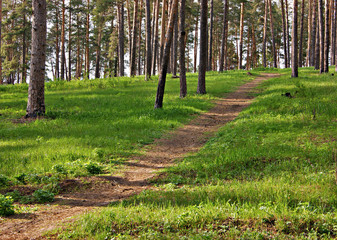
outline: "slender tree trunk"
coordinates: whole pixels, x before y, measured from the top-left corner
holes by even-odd
[[[320,73],[323,73],[324,71],[324,27],[323,10],[324,12],[323,0],[319,0],[319,16],[320,40]]]
[[[145,76],[145,80],[148,80],[150,77],[151,79],[151,62],[152,58],[151,43],[151,13],[150,4],[150,0],[146,0],[146,61]]]
[[[317,24],[316,36],[314,37],[316,37],[315,42],[315,56],[314,60],[315,66],[315,70],[319,70],[320,68],[320,26],[321,25]]]
[[[302,0],[301,11],[301,17],[300,30],[300,34],[299,51],[299,65],[297,66],[302,67],[303,61],[303,42],[304,26],[304,16],[305,4],[305,0]]]
[[[250,35],[250,29],[248,29],[247,40],[247,55],[246,66],[246,70],[249,70],[250,68],[251,63],[250,54],[250,40],[251,42]]]
[[[269,10],[270,20],[270,24],[272,40],[272,44],[273,58],[273,67],[276,68],[277,68],[277,60],[276,45],[275,41],[274,26],[273,21],[272,8],[272,4],[271,0],[269,0]]]
[[[267,62],[266,49],[267,38],[266,40],[267,36],[267,21],[268,5],[268,0],[266,0],[264,1],[265,5],[265,9],[264,20],[263,37],[263,43],[262,47],[263,57],[263,65],[266,69],[267,66]]]
[[[226,47],[227,37],[227,31],[228,23],[227,25],[228,19],[227,21],[228,15],[228,0],[224,0],[224,11],[223,16],[224,14],[223,21],[222,35],[221,50],[219,64],[219,72],[223,72],[224,68],[224,64],[225,58],[227,55],[225,45]]]
[[[138,5],[138,0],[134,0],[134,10],[133,23],[132,36],[131,49],[131,53],[130,72],[130,76],[132,76],[132,77],[136,75],[136,51],[137,29],[137,25]]]
[[[156,0],[155,11],[155,17],[154,15],[155,20],[155,24],[153,32],[154,32],[153,47],[152,46],[153,51],[152,64],[152,75],[155,75],[156,73],[156,66],[157,62],[156,62],[158,55],[158,28],[159,20],[158,22],[159,16],[159,0]]]
[[[206,0],[201,0],[201,5],[200,3],[201,8],[200,13],[201,13],[200,18],[200,41],[199,68],[198,85],[197,92],[199,94],[206,94],[206,84],[205,79],[206,75],[207,59],[207,21],[208,5],[208,1]]]
[[[143,58],[142,53],[143,53],[142,50],[143,50],[141,46],[142,40],[142,28],[143,24],[142,23],[143,13],[142,11],[138,11],[139,18],[137,22],[138,26],[137,32],[138,36],[138,38],[137,47],[138,47],[136,51],[138,50],[138,58],[136,57],[138,64],[137,63],[138,69],[138,74],[139,76],[142,75],[142,63],[144,59],[144,63],[143,65],[144,67],[146,63],[145,59],[145,55],[143,60],[142,56]],[[143,0],[139,0],[140,2],[140,6],[139,10],[142,10],[143,8]],[[145,73],[145,68],[144,71]],[[138,33],[139,31],[139,35]]]
[[[310,48],[311,44],[312,36],[312,0],[308,0],[308,33],[307,47],[306,54],[306,59],[305,66],[309,67],[310,58],[312,49]]]
[[[72,4],[71,0],[69,0],[69,28],[68,45],[68,81],[71,81],[72,75],[71,77],[72,71],[71,61],[72,59],[71,55],[72,47]]]
[[[324,46],[324,71],[325,73],[329,72],[329,54],[330,36],[329,19],[329,0],[325,0],[325,29]]]
[[[46,28],[47,26],[46,21],[47,13],[46,4],[46,0],[33,0],[32,3],[33,12],[32,25],[32,46],[31,51],[30,80],[28,92],[28,101],[26,113],[26,118],[35,118],[45,114],[44,87],[45,74],[46,46]]]
[[[173,0],[171,10],[169,22],[169,26],[167,30],[163,56],[161,69],[160,72],[158,85],[156,99],[154,108],[156,109],[158,108],[162,108],[163,104],[163,100],[165,88],[166,79],[168,63],[169,62],[171,45],[173,37],[174,23],[176,18],[178,6],[178,0]]]
[[[129,65],[131,64],[132,48],[132,33],[131,18],[130,7],[131,9],[130,5],[129,0],[126,1],[127,5],[126,3],[127,11],[127,15],[128,31],[128,37],[129,53]]]
[[[80,41],[80,31],[78,27],[77,32],[77,47],[76,45],[77,50],[76,65],[76,73],[75,78],[80,78],[81,74],[81,69],[82,65],[81,58],[81,52],[80,48],[81,50]],[[77,15],[77,23],[79,23],[79,15]]]
[[[167,0],[163,0],[162,12],[161,21],[161,37],[160,52],[159,61],[159,65],[162,66],[162,63],[164,52],[165,37],[166,31],[165,32],[166,24],[166,14],[167,4]],[[159,71],[162,71],[160,68]]]
[[[212,70],[212,63],[213,55],[212,57],[213,49],[213,28],[214,10],[214,4],[213,0],[211,0],[210,5],[210,21],[209,38],[209,42],[208,47],[209,45],[208,54],[208,65],[207,70],[210,71]]]
[[[65,78],[65,0],[62,0],[62,19],[61,36],[61,79],[64,80]]]
[[[26,83],[27,74],[26,67],[26,48],[27,50],[26,43],[26,15],[24,10],[23,15],[23,26],[22,43],[22,67],[21,71],[22,71],[21,75],[21,79],[20,82],[22,83]],[[26,0],[24,0],[23,3],[24,4],[26,4]],[[0,44],[0,48],[1,50],[1,46]],[[1,39],[1,35],[0,37]]]
[[[198,45],[198,33],[199,25],[198,21],[199,17],[197,15],[196,20],[195,30],[194,41],[194,72],[197,72],[197,61]]]
[[[186,39],[185,24],[185,7],[186,9],[185,3],[186,5],[185,0],[181,0],[180,3],[180,37],[179,41],[180,45],[179,50],[180,48],[180,57],[179,61],[180,65],[180,97],[182,98],[186,97],[187,93],[186,73],[185,58]]]
[[[96,49],[96,59],[95,74],[95,78],[100,78],[100,66],[101,50],[101,35],[102,27],[100,22],[99,21],[98,26],[99,24],[98,29],[97,46]]]
[[[290,40],[289,27],[290,29],[289,25],[289,21],[288,0],[285,0],[286,14],[286,24],[287,40],[287,47],[288,63],[288,67],[290,67],[291,66],[290,61],[291,57],[290,59]]]
[[[243,51],[243,38],[244,22],[244,4],[242,1],[241,5],[240,26],[240,36],[239,51],[239,55],[238,53],[239,60],[238,69],[242,69],[242,65]]]
[[[118,52],[119,76],[124,76],[124,4],[122,1],[118,6],[118,47]]]
[[[335,0],[333,0],[332,3],[332,8],[333,10],[331,14],[332,14],[332,24],[331,28],[332,32],[332,40],[331,44],[332,50],[332,65],[336,65],[336,26],[336,20],[337,14],[336,16],[337,8],[337,1]]]
[[[59,50],[60,52],[59,47],[59,13],[58,6],[56,6],[56,37],[55,41],[56,41],[55,45],[56,49],[56,65],[55,69],[56,73],[56,78],[58,79],[60,78],[59,69]],[[56,0],[56,4],[58,1],[59,0]]]
[[[256,68],[257,66],[257,50],[256,46],[255,33],[254,24],[252,24],[252,46],[253,44],[252,48],[252,52],[253,64],[253,68]]]
[[[281,0],[282,19],[283,36],[283,42],[284,54],[285,68],[288,68],[288,60],[287,43],[287,37],[286,24],[285,13],[284,2],[285,1]]]
[[[174,31],[173,41],[172,58],[173,62],[172,63],[172,77],[175,78],[177,77],[177,71],[178,53],[178,40],[179,36],[178,29],[178,14],[177,14],[175,22]]]
[[[90,67],[89,50],[89,37],[90,19],[90,0],[87,0],[87,11],[86,34],[86,43],[85,60],[85,72],[86,78],[88,78],[89,80],[90,74]]]
[[[316,54],[316,44],[317,46],[316,39],[316,33],[318,32],[317,15],[317,0],[313,0],[312,15],[312,35],[310,47],[311,48],[311,52],[309,62],[309,66],[315,66],[315,62],[317,61]]]
[[[298,2],[297,0],[293,0],[293,19],[292,38],[292,75],[290,75],[294,78],[297,78],[298,76],[298,25]]]

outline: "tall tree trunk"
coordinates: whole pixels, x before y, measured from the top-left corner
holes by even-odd
[[[98,32],[97,42],[96,53],[96,59],[95,74],[95,78],[100,78],[100,66],[101,50],[101,35],[102,27],[100,22],[99,21]]]
[[[253,44],[252,48],[252,52],[253,64],[253,68],[256,68],[257,64],[257,50],[256,46],[255,33],[254,24],[252,24],[252,46]]]
[[[268,8],[268,4],[269,0],[266,0],[264,1],[265,5],[265,10],[264,19],[263,36],[263,43],[262,47],[263,57],[263,65],[266,69],[267,66],[267,62],[266,49],[267,38],[266,40],[267,36],[267,18]]]
[[[246,70],[249,70],[250,68],[251,63],[250,52],[250,40],[251,42],[250,35],[250,29],[248,29],[247,40],[247,51]]]
[[[297,0],[293,0],[293,19],[292,38],[292,75],[290,75],[294,78],[297,78],[298,76],[298,25],[298,2]]]
[[[65,78],[65,0],[62,0],[62,19],[61,36],[61,79],[64,80]]]
[[[164,53],[165,35],[166,33],[165,29],[166,25],[166,16],[167,4],[167,0],[163,0],[162,12],[161,21],[161,39],[160,50],[159,63],[160,67],[162,66],[162,62]],[[162,71],[160,68],[159,71]]]
[[[172,65],[171,63],[172,71],[172,77],[175,78],[177,77],[177,64],[178,56],[177,58],[178,52],[178,13],[176,16],[174,28],[173,42],[172,45],[173,49],[172,50]]]
[[[222,35],[221,50],[219,64],[219,72],[223,72],[225,59],[227,56],[226,48],[225,48],[227,40],[227,36],[228,18],[228,0],[224,0],[223,18]]]
[[[132,77],[136,75],[136,47],[137,41],[136,43],[137,37],[137,26],[138,6],[138,0],[134,0],[134,10],[133,23],[132,36],[131,49],[131,53],[130,72],[130,76]]]
[[[129,64],[131,64],[131,59],[132,53],[131,55],[132,49],[132,33],[131,18],[130,7],[131,9],[130,5],[129,0],[126,1],[127,12],[127,16],[128,30],[128,36],[129,58]]]
[[[281,4],[282,18],[283,37],[283,42],[284,54],[285,68],[288,68],[288,60],[287,43],[287,37],[286,24],[285,13],[284,2],[285,1],[281,0]]]
[[[89,80],[90,74],[90,67],[89,50],[89,37],[90,19],[90,0],[87,0],[87,11],[86,34],[86,43],[85,60],[85,72],[86,78],[88,78]]]
[[[274,27],[273,21],[272,8],[272,4],[271,0],[269,0],[269,10],[270,20],[270,24],[272,40],[272,44],[273,60],[273,67],[276,68],[277,68],[277,53],[275,40]]]
[[[77,54],[76,59],[76,73],[75,78],[80,78],[81,74],[81,70],[82,66],[81,58],[82,54],[81,54],[80,37],[80,31],[78,27],[77,32],[77,44],[76,48],[77,53],[75,54]],[[77,23],[79,23],[79,16],[77,13]]]
[[[47,13],[46,4],[46,0],[33,0],[32,3],[33,12],[32,25],[32,46],[31,51],[30,80],[28,92],[28,100],[26,112],[26,118],[34,118],[45,114],[44,87],[45,74],[46,46],[46,28],[47,26],[46,21]]]
[[[155,14],[154,19],[155,17],[155,23],[153,31],[154,32],[153,36],[154,36],[153,42],[153,46],[152,48],[153,52],[152,61],[152,68],[151,66],[152,71],[152,75],[155,75],[156,73],[156,66],[157,62],[156,62],[158,55],[158,36],[159,14],[159,0],[156,0],[155,9]]]
[[[68,77],[68,81],[71,81],[72,68],[71,64],[72,56],[71,58],[72,44],[72,4],[71,0],[69,0],[69,28],[68,45]]]
[[[148,80],[150,77],[151,79],[151,62],[152,58],[151,43],[151,13],[150,4],[150,0],[146,0],[146,61],[145,76],[145,80]]]
[[[200,94],[206,94],[206,82],[205,82],[207,63],[207,21],[208,5],[208,1],[206,0],[201,0],[200,21],[200,48],[199,53],[200,51],[199,58],[199,67],[198,84],[197,93]]]
[[[312,35],[310,47],[311,49],[311,53],[309,61],[309,66],[315,66],[315,63],[318,58],[314,57],[316,56],[316,45],[317,45],[316,41],[316,36],[318,31],[317,16],[317,0],[313,0],[312,15]]]
[[[55,68],[56,74],[56,78],[58,79],[60,78],[59,63],[59,50],[60,52],[59,47],[59,10],[57,5],[56,7],[56,37],[55,42],[56,40],[55,44],[56,50],[56,64]],[[56,0],[56,3],[58,3],[58,0]]]
[[[299,65],[297,66],[302,67],[303,61],[303,42],[304,26],[304,16],[305,4],[305,0],[302,0],[301,11],[301,17],[300,30],[300,34],[299,51]]]
[[[197,70],[197,61],[198,45],[198,33],[199,25],[198,21],[199,17],[197,15],[196,20],[195,30],[194,41],[194,71],[196,74]]]
[[[286,24],[287,40],[287,48],[288,62],[288,66],[289,68],[291,64],[290,63],[290,58],[291,60],[290,53],[290,40],[289,27],[290,29],[289,24],[289,15],[288,0],[285,0],[285,4],[286,16]]]
[[[320,40],[320,73],[323,73],[324,71],[324,28],[323,11],[324,11],[323,0],[319,0],[319,16]]]
[[[310,48],[312,39],[312,7],[312,0],[309,0],[308,3],[309,3],[308,10],[308,38],[307,42],[306,59],[306,66],[309,66],[310,58],[312,49]]]
[[[124,3],[122,2],[118,4],[118,58],[119,72],[119,76],[124,76]]]
[[[180,97],[183,98],[187,95],[187,89],[186,76],[185,55],[186,41],[185,22],[185,7],[186,9],[185,3],[186,5],[185,0],[181,0],[180,3],[180,37],[179,41],[180,45],[179,49],[180,49],[179,59],[180,67]]]
[[[332,17],[332,24],[331,28],[332,32],[332,40],[331,44],[332,50],[332,65],[336,65],[336,26],[336,21],[337,13],[336,15],[337,9],[337,1],[335,0],[332,1],[333,8]]]
[[[138,37],[137,47],[138,47],[136,51],[138,50],[138,55],[137,53],[138,59],[136,56],[138,69],[138,74],[139,76],[142,75],[142,62],[144,59],[144,63],[143,65],[144,67],[146,62],[145,60],[145,55],[143,60],[142,57],[143,57],[142,54],[143,53],[142,50],[143,50],[141,46],[142,40],[142,28],[143,24],[142,23],[143,13],[142,11],[138,11],[139,18],[137,21],[138,26],[137,33],[139,32]],[[140,2],[140,8],[138,9],[142,10],[143,8],[143,0],[139,0]]]
[[[240,36],[239,51],[239,55],[238,53],[239,60],[238,69],[242,69],[242,65],[243,51],[243,38],[244,22],[244,4],[242,1],[241,5],[241,9],[240,22]]]
[[[211,0],[210,5],[210,21],[209,38],[209,42],[208,47],[209,45],[208,54],[208,65],[207,70],[210,71],[212,70],[212,61],[213,55],[212,57],[213,45],[213,28],[214,10],[214,5],[213,0]]]
[[[325,29],[324,46],[324,71],[325,73],[329,72],[329,48],[330,36],[329,19],[329,0],[325,0]]]
[[[21,79],[20,82],[22,83],[26,83],[27,74],[26,67],[26,53],[27,49],[26,42],[26,15],[24,10],[23,15],[23,26],[22,43],[22,67],[21,71],[22,71],[21,75]],[[23,3],[24,4],[26,4],[26,0],[24,0]],[[1,50],[1,46],[0,44],[0,48]],[[1,35],[0,37],[1,39]]]
[[[170,51],[173,37],[174,23],[176,18],[178,6],[178,0],[173,0],[171,10],[169,22],[169,26],[167,30],[163,56],[161,69],[160,72],[158,85],[156,99],[154,108],[156,109],[158,108],[162,108],[163,104],[163,100],[165,88],[167,69],[170,56]]]
[[[320,26],[321,25],[317,24],[316,36],[314,37],[316,37],[315,42],[315,59],[314,57],[315,70],[319,70],[320,68]]]

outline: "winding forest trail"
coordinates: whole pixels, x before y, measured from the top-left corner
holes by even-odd
[[[241,86],[237,90],[226,97],[215,102],[215,105],[209,112],[202,114],[188,124],[170,133],[145,148],[143,156],[132,157],[127,163],[125,169],[121,171],[120,176],[98,176],[86,179],[88,183],[83,189],[83,180],[68,180],[63,183],[67,189],[75,189],[80,187],[81,190],[58,195],[55,202],[49,205],[40,205],[37,210],[31,213],[19,214],[3,219],[0,218],[0,239],[11,239],[15,240],[32,239],[44,239],[43,233],[59,226],[64,223],[71,222],[77,216],[86,212],[101,208],[114,201],[125,199],[142,191],[151,188],[150,179],[156,176],[159,169],[165,168],[173,165],[176,160],[183,158],[186,154],[197,152],[218,129],[230,121],[234,120],[242,110],[251,104],[253,98],[250,94],[253,89],[263,81],[279,75],[265,73],[258,77],[254,80]]]

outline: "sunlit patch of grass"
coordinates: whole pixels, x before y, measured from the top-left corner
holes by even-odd
[[[212,105],[212,100],[222,96],[251,78],[242,72],[223,74],[213,72],[208,74],[207,87],[208,94],[202,96],[196,95],[197,74],[187,74],[188,88],[188,96],[184,99],[179,99],[179,79],[172,79],[168,76],[163,109],[157,110],[153,109],[157,85],[157,76],[153,76],[151,81],[144,81],[144,76],[132,78],[127,77],[91,80],[75,80],[70,82],[60,81],[46,83],[46,118],[23,124],[16,124],[11,121],[25,115],[27,92],[28,85],[0,86],[0,172],[10,177],[24,173],[26,174],[51,172],[54,165],[61,164],[65,165],[78,160],[82,162],[96,161],[110,169],[110,163],[117,159],[137,154],[142,146],[150,143],[164,133],[185,123],[195,115],[208,110]],[[102,153],[100,157],[95,156],[96,149],[100,149]]]
[[[126,201],[113,204],[108,208],[98,213],[87,214],[59,237],[66,239],[132,239],[136,238],[145,239],[331,239],[337,236],[336,204],[337,191],[333,153],[337,148],[337,105],[337,82],[335,77],[330,74],[320,75],[310,67],[300,70],[300,79],[291,79],[289,70],[273,70],[285,75],[279,78],[267,81],[260,87],[261,91],[253,104],[242,112],[236,120],[224,126],[214,138],[210,140],[199,153],[187,157],[176,166],[164,171],[165,177],[157,181],[157,189],[145,192]],[[294,98],[282,96],[289,91]]]

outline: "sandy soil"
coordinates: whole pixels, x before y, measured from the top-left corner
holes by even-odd
[[[260,83],[269,78],[278,76],[275,74],[265,74],[248,83],[243,85],[236,91],[224,98],[215,102],[215,106],[210,111],[199,116],[188,124],[168,134],[145,148],[142,156],[134,157],[128,160],[125,169],[117,176],[97,176],[85,179],[74,179],[66,180],[63,184],[63,189],[76,189],[72,191],[67,191],[63,194],[57,195],[55,203],[44,205],[38,205],[38,210],[27,214],[19,214],[6,218],[0,218],[0,240],[45,239],[42,235],[46,231],[51,230],[75,219],[80,214],[107,206],[111,202],[125,199],[142,191],[151,188],[149,180],[157,176],[158,170],[172,166],[177,159],[181,159],[187,154],[193,153],[197,152],[218,129],[230,121],[234,120],[242,110],[250,104],[253,98],[250,94],[253,89]]]

